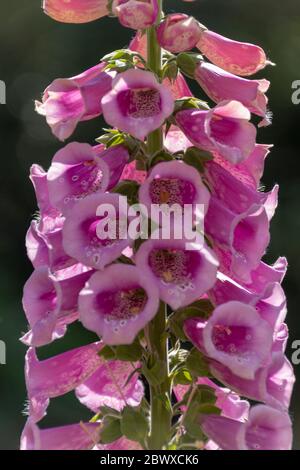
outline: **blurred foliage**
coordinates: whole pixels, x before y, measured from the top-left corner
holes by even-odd
[[[24,247],[24,237],[30,220],[36,209],[33,191],[28,178],[29,167],[35,161],[47,167],[54,153],[61,145],[52,135],[43,119],[34,113],[34,99],[39,98],[44,88],[55,78],[72,76],[95,64],[104,54],[127,44],[134,32],[120,27],[115,19],[107,18],[86,25],[65,25],[56,23],[41,13],[40,0],[1,0],[0,54],[0,77],[7,85],[7,106],[0,105],[1,173],[1,196],[0,200],[1,220],[0,248],[1,252],[0,277],[1,296],[0,325],[0,338],[7,343],[7,366],[0,365],[0,392],[1,396],[0,419],[1,449],[13,449],[18,447],[20,433],[25,419],[23,415],[25,396],[23,373],[25,347],[17,340],[26,328],[26,323],[21,305],[22,286],[32,269],[26,258]],[[271,80],[270,107],[274,115],[273,126],[259,131],[259,142],[274,143],[274,148],[267,162],[263,183],[269,190],[275,182],[280,184],[280,206],[272,224],[272,242],[266,257],[270,263],[280,255],[287,255],[290,266],[284,285],[288,296],[289,314],[288,319],[292,340],[300,338],[299,304],[300,300],[300,250],[299,245],[300,213],[299,209],[300,161],[298,125],[300,121],[300,107],[291,103],[291,83],[300,78],[300,9],[298,0],[197,0],[193,3],[165,0],[165,11],[184,11],[193,14],[206,26],[226,36],[262,45],[271,59],[278,66],[268,68],[258,75]],[[88,415],[87,411],[71,395],[54,401],[50,408],[51,418],[46,418],[45,425],[55,425],[74,422]],[[75,324],[65,339],[40,350],[41,357],[91,340],[95,337],[85,332]],[[92,143],[103,124],[100,118],[80,125],[73,139]],[[300,391],[298,386],[295,392],[291,412],[295,426],[295,448],[300,448],[300,403],[295,400]],[[295,370],[300,378],[300,365]],[[290,357],[292,351],[289,347],[287,353]]]

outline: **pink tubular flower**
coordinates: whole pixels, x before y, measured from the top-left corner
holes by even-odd
[[[145,180],[147,176],[147,172],[143,170],[138,170],[136,167],[136,161],[132,161],[124,167],[123,171],[121,175],[120,180],[131,180],[139,183],[143,183]]]
[[[102,366],[97,369],[89,378],[76,388],[75,393],[79,401],[93,412],[98,413],[100,406],[108,406],[120,412],[126,405],[134,407],[139,405],[144,395],[144,388],[142,383],[138,378],[138,373],[133,374],[127,383],[128,377],[134,372],[134,367],[139,365],[123,361],[105,361]]]
[[[76,76],[69,78],[56,79],[45,90],[42,98],[42,102],[36,102],[36,111],[40,114],[46,117],[47,122],[55,136],[62,141],[71,136],[79,122],[89,120],[98,116],[102,113],[101,102],[102,97],[111,89],[112,79],[113,73],[104,71],[105,64],[101,63]]]
[[[179,99],[184,97],[193,96],[191,90],[190,90],[186,81],[182,74],[179,71],[175,80],[171,80],[167,78],[163,79],[163,84],[169,89],[172,95],[174,100]],[[129,45],[129,49],[137,52],[142,55],[145,60],[147,57],[147,37],[138,31],[132,40]]]
[[[222,388],[217,385],[211,380],[205,377],[200,377],[196,380],[198,385],[205,385],[213,389],[217,398],[216,405],[221,411],[222,416],[236,420],[240,421],[244,421],[248,418],[250,405],[248,401],[242,399],[234,392],[226,388]],[[177,401],[181,401],[184,397],[185,393],[187,392],[189,387],[185,385],[178,385],[174,387],[174,392],[176,396]]]
[[[65,252],[62,245],[62,229],[64,221],[64,217],[59,217],[53,218],[45,216],[38,221],[34,220],[32,221],[26,236],[26,245],[28,258],[29,258],[35,268],[47,265],[52,272],[64,269],[75,264],[76,260],[68,256]]]
[[[45,13],[55,20],[66,23],[84,23],[96,20],[104,16],[108,15],[108,4],[107,0],[43,0],[43,4],[42,7]]]
[[[208,211],[205,220],[205,230],[212,238],[217,248],[221,249],[219,256],[221,267],[224,264],[235,279],[239,279],[245,282],[249,282],[251,270],[256,268],[265,252],[270,240],[269,221],[264,205],[253,205],[243,213],[239,214],[235,214],[224,205],[224,203],[214,197],[211,197]],[[222,252],[225,256],[220,256]]]
[[[112,189],[119,181],[125,167],[128,163],[129,159],[129,154],[126,148],[122,145],[117,145],[110,147],[105,150],[105,147],[101,144],[93,147],[93,151],[97,162],[98,161],[104,162],[107,166],[109,171],[109,180],[107,190]]]
[[[235,41],[222,36],[206,29],[202,31],[201,38],[197,45],[200,50],[211,62],[225,70],[234,74],[245,76],[251,75],[262,69],[268,64],[273,64],[266,60],[266,56],[263,50],[258,46],[252,44]]]
[[[261,261],[257,268],[251,272],[251,280],[246,283],[247,288],[257,293],[261,293],[265,290],[267,285],[271,282],[277,282],[281,283],[286,273],[287,269],[287,261],[285,257],[281,257],[271,266]]]
[[[167,133],[164,137],[164,145],[167,150],[171,153],[174,153],[182,151],[185,152],[188,148],[192,146],[192,144],[187,138],[183,132],[176,126],[175,125],[171,125],[171,126]]]
[[[252,112],[264,118],[264,120],[258,125],[261,126],[270,124],[270,121],[267,115],[267,106],[268,100],[265,94],[269,88],[270,82],[264,79],[256,80],[250,80],[239,77],[223,70],[215,65],[205,62],[200,62],[196,68],[195,73],[195,78],[205,92],[214,102],[219,103],[228,100],[235,100],[240,102]]]
[[[134,240],[130,240],[125,226],[127,213],[128,208],[126,198],[117,194],[103,193],[90,195],[76,204],[69,212],[63,228],[63,245],[65,250],[69,255],[85,265],[93,267],[97,269],[102,269],[108,264],[117,259],[122,254],[123,250],[132,244]]]
[[[264,163],[266,158],[269,154],[272,147],[271,145],[263,144],[256,144],[253,150],[250,154],[247,159],[241,162],[240,164],[234,165],[216,153],[214,153],[214,161],[224,168],[236,179],[242,182],[244,186],[252,189],[257,190],[260,184],[260,180],[263,174],[264,168]]]
[[[53,218],[60,216],[60,214],[50,203],[48,187],[47,180],[47,174],[41,166],[35,164],[30,167],[30,179],[33,185],[38,206],[41,216],[47,216]]]
[[[173,53],[183,52],[194,48],[199,41],[201,36],[201,29],[199,24],[196,19],[185,14],[176,13],[167,16],[165,20],[157,27],[157,38],[160,45],[165,49]]]
[[[94,450],[104,450],[108,451],[111,450],[115,451],[128,450],[142,450],[141,446],[138,442],[129,440],[123,436],[117,440],[109,444],[105,444],[105,445],[101,444],[97,444],[93,449]]]
[[[220,416],[212,415],[206,415],[201,418],[201,426],[206,435],[220,446],[224,450],[290,450],[292,445],[292,425],[288,414],[264,405],[258,405],[251,408],[248,421],[244,423]]]
[[[269,208],[271,203],[276,205],[276,196],[278,191],[278,187],[276,184],[271,191],[265,193],[257,190],[257,188],[250,185],[246,185],[243,179],[237,177],[231,172],[231,168],[227,168],[215,162],[219,161],[217,160],[206,163],[205,172],[206,176],[213,195],[225,205],[228,209],[237,214],[240,214],[248,210],[252,205],[264,205]],[[269,211],[271,215],[273,209]]]
[[[141,186],[139,192],[139,202],[143,204],[150,210],[152,204],[166,204],[171,207],[174,204],[178,204],[182,207],[186,204],[202,204],[204,207],[204,213],[206,213],[208,207],[210,196],[208,190],[202,181],[199,172],[191,166],[179,161],[173,161],[169,162],[163,162],[156,165],[151,171],[149,176]]]
[[[101,406],[109,406],[119,411],[127,404],[131,406],[138,406],[144,394],[143,384],[138,379],[138,374],[133,374],[128,382],[126,382],[136,365],[119,361],[107,361],[97,355],[104,345],[99,342],[76,348],[42,361],[38,360],[34,349],[30,348],[27,353],[26,358],[25,373],[29,403],[29,417],[35,422],[40,421],[46,413],[50,399],[61,396],[71,391],[75,391],[76,395],[80,402],[96,413]]]
[[[47,174],[48,187],[51,204],[65,214],[78,202],[94,192],[105,192],[109,184],[110,173],[107,164],[101,159],[96,157],[91,146],[88,144],[73,142],[64,147],[55,154]]]
[[[126,344],[131,344],[140,330],[154,317],[157,312],[159,304],[159,297],[158,290],[152,279],[136,267],[123,264],[115,264],[108,267],[103,271],[94,274],[81,292],[79,298],[79,302],[80,320],[86,328],[97,333],[99,337],[103,338],[104,343],[111,345]]]
[[[152,131],[160,127],[168,116],[172,113],[174,106],[174,102],[170,91],[163,85],[159,84],[155,76],[151,72],[135,69],[131,69],[118,75],[113,81],[111,91],[106,94],[101,100],[104,117],[107,123],[124,131],[129,133],[138,139],[143,140]]]
[[[91,449],[96,445],[100,438],[100,431],[101,427],[100,423],[80,423],[63,426],[44,429],[40,429],[31,419],[28,419],[22,433],[20,450],[36,450],[40,451],[51,450],[58,450],[62,451],[71,450],[87,450]]]
[[[209,358],[213,359],[226,366],[235,374],[240,377],[247,379],[254,379],[256,371],[261,367],[265,366],[270,362],[273,337],[273,331],[269,324],[264,320],[260,316],[252,306],[236,301],[230,301],[217,307],[207,322],[197,318],[185,321],[185,329],[186,333],[193,343]]]
[[[67,325],[76,320],[78,316],[77,307],[78,294],[91,274],[91,272],[79,265],[75,265],[57,272],[56,275],[50,274],[47,266],[41,266],[34,271],[24,286],[23,302],[23,306],[29,325],[31,329],[21,339],[26,345],[39,346],[44,345],[49,343],[65,334]]]
[[[101,343],[91,343],[91,344],[74,349],[45,360],[39,362],[34,349],[30,347],[26,355],[25,374],[29,403],[29,415],[31,420],[35,422],[39,421],[45,416],[47,408],[49,404],[49,399],[63,395],[73,390],[95,372],[96,369],[102,365],[104,361],[98,354],[102,347]]]
[[[32,263],[34,268],[37,268],[44,265],[49,265],[49,252],[48,247],[42,236],[41,237],[38,228],[38,223],[35,219],[31,223],[29,228],[26,234],[25,245],[26,245],[27,255],[29,259]]]
[[[271,282],[267,283],[265,289],[260,293],[253,292],[245,286],[242,286],[232,279],[220,272],[219,271],[217,281],[209,294],[214,304],[219,305],[228,301],[234,300],[246,303],[255,307],[260,314],[270,325],[272,327],[278,329],[284,321],[287,313],[286,302],[286,298],[283,290],[279,282]]]
[[[250,118],[250,111],[240,103],[236,101],[230,101],[228,102],[222,102],[212,109],[208,111],[191,109],[180,111],[176,114],[176,120],[178,125],[185,134],[188,139],[196,146],[205,150],[212,151],[217,151],[220,155],[234,164],[238,164],[247,158],[254,149],[256,137],[256,129],[254,125],[248,122]]]
[[[193,250],[187,250],[187,240],[182,239],[178,240],[155,240],[151,239],[143,243],[136,254],[135,260],[137,267],[149,277],[158,287],[161,300],[169,304],[173,310],[186,306],[198,299],[209,289],[214,285],[216,278],[218,262],[212,251],[209,248],[200,246],[196,251],[196,244]]]
[[[265,144],[256,144],[253,150],[250,154],[247,159],[238,164],[233,164],[226,159],[220,156],[217,152],[213,152],[214,162],[224,169],[237,180],[244,184],[240,187],[250,188],[256,190],[258,189],[264,168],[264,162],[269,153],[272,146]],[[172,125],[165,138],[164,144],[169,152],[174,153],[179,151],[183,151],[192,146],[192,144],[181,130],[176,126]],[[207,162],[206,167],[208,169],[207,173],[209,174],[210,167],[214,164],[211,162]]]
[[[113,0],[112,5],[112,10],[114,14],[118,17],[121,24],[126,27],[138,30],[147,28],[151,26],[155,23],[157,17],[158,11],[158,0]]]
[[[295,379],[292,366],[286,357],[280,352],[276,352],[272,354],[272,359],[269,365],[258,369],[255,375],[254,379],[248,379],[242,378],[231,372],[229,368],[217,362],[212,361],[210,367],[210,371],[215,378],[236,392],[255,401],[263,402],[277,409],[287,411],[289,407]]]
[[[91,423],[92,422],[74,424],[58,427],[43,429],[39,429],[37,425],[32,420],[28,419],[24,428],[21,439],[21,445],[20,450],[102,450],[106,451],[115,450],[141,450],[141,446],[137,442],[129,440],[123,437],[109,444],[102,445],[98,443],[101,436],[101,422]]]

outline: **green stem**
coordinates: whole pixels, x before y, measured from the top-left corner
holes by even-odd
[[[151,353],[150,361],[152,365],[158,360],[162,361],[164,365],[163,369],[164,379],[160,386],[150,386],[150,397],[151,425],[150,434],[148,438],[148,447],[153,450],[163,449],[161,448],[167,444],[170,438],[172,411],[170,404],[170,387],[169,374],[168,351],[168,342],[166,334],[166,305],[162,302],[156,316],[149,326],[149,332],[148,336],[149,346],[149,350]],[[147,30],[147,47],[148,51],[147,64],[149,69],[160,79],[162,66],[162,52],[156,37],[155,25]],[[149,134],[147,141],[147,148],[149,155],[152,155],[161,149],[163,145],[163,134],[162,127]],[[162,0],[159,0],[159,11],[157,21],[159,23],[162,16]]]
[[[157,40],[156,33],[156,28],[154,24],[152,27],[147,30],[147,64],[151,71],[157,75],[159,80],[161,75],[162,59],[162,53],[161,48]],[[162,148],[163,138],[162,129],[158,129],[149,134],[147,141],[148,151],[150,155],[151,155],[158,151]],[[159,23],[161,19],[162,15],[162,0],[159,0],[159,10],[157,18],[157,23]]]

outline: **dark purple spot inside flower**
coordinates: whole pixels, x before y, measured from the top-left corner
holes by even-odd
[[[71,187],[72,192],[69,197],[76,200],[83,198],[101,189],[103,178],[103,173],[97,164],[92,160],[90,160],[76,165],[72,165],[66,172],[66,177]],[[68,202],[67,200],[64,202]]]
[[[123,289],[112,291],[105,291],[97,295],[95,302],[95,307],[100,314],[104,316],[108,320],[125,320],[133,318],[140,314],[144,309],[148,299],[147,295],[144,289],[136,285]]]
[[[153,273],[165,283],[175,284],[183,286],[192,282],[194,273],[199,266],[200,258],[199,254],[196,252],[180,250],[181,249],[153,249],[150,254],[149,259],[149,263]]]
[[[221,325],[215,325],[213,329],[212,338],[213,343],[217,350],[224,352],[228,354],[240,354],[249,351],[249,342],[251,341],[252,337],[251,329],[245,326],[225,325],[219,324]]]
[[[40,300],[47,304],[47,308],[48,310],[52,310],[56,307],[57,295],[55,289],[51,290],[53,291],[49,291],[44,293],[40,296]]]
[[[245,436],[248,449],[251,450],[255,450],[266,449],[266,447],[271,440],[272,443],[272,433],[276,441],[276,436],[278,432],[275,430],[266,426],[257,425],[255,426],[251,426],[247,431]]]
[[[182,206],[185,204],[193,204],[195,197],[195,188],[193,184],[188,181],[183,180],[176,178],[155,178],[150,184],[150,194],[152,203],[157,204],[178,204]]]
[[[228,142],[228,137],[232,136],[235,132],[238,126],[238,123],[232,120],[227,118],[225,119],[221,117],[214,115],[210,123],[211,133],[211,137],[217,141],[218,141],[225,144]]]
[[[81,227],[84,234],[86,235],[89,246],[94,247],[104,246],[112,242],[110,239],[104,239],[102,240],[98,237],[97,232],[97,227],[101,218],[99,217],[92,217],[88,219],[87,219],[82,223]]]
[[[126,90],[119,93],[117,97],[118,103],[122,112],[125,116],[129,116],[133,118],[148,118],[156,115],[161,112],[161,98],[160,94],[157,90],[148,88],[135,88],[137,89]]]

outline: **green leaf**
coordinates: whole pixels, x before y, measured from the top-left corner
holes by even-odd
[[[197,386],[197,390],[195,395],[195,399],[202,405],[214,405],[216,402],[217,398],[215,392],[215,390],[211,387],[207,385],[203,384],[198,384]]]
[[[164,64],[162,71],[162,79],[167,78],[171,81],[175,80],[177,78],[178,72],[178,66],[175,60],[173,59]]]
[[[115,350],[111,347],[106,345],[106,346],[103,347],[98,353],[99,356],[104,358],[106,360],[111,360],[116,358]]]
[[[139,442],[143,442],[147,435],[149,426],[148,421],[144,414],[140,410],[139,408],[135,408],[127,406],[122,410],[121,427],[122,434],[131,440]]]
[[[197,64],[201,61],[202,57],[200,54],[190,53],[183,52],[178,54],[176,60],[177,65],[183,73],[187,76],[192,79],[194,79],[195,70],[197,66]]]
[[[199,409],[201,415],[202,414],[211,414],[220,415],[222,410],[216,406],[213,405],[208,403],[209,404],[205,404],[201,405]]]
[[[105,345],[98,354],[98,355],[106,360],[118,360],[122,361],[135,362],[139,360],[142,356],[144,350],[137,339],[131,344],[127,345],[121,345],[112,347]]]
[[[189,385],[193,382],[193,378],[188,369],[184,367],[182,367],[175,372],[174,379],[174,385],[179,385],[177,384],[184,385]]]
[[[186,360],[186,366],[187,368],[190,372],[193,377],[197,377],[210,376],[210,372],[209,369],[208,364],[203,354],[195,348],[193,348],[190,352]]]
[[[128,204],[130,205],[134,204],[138,202],[138,195],[139,185],[137,182],[130,180],[124,180],[120,182],[113,188],[112,192],[120,194],[126,196],[128,200]]]
[[[149,168],[149,169],[153,167],[157,164],[162,162],[171,161],[173,160],[173,158],[171,154],[165,150],[160,150],[160,151],[155,153],[150,159],[148,164]]]
[[[118,264],[120,261],[120,263],[130,265],[134,265],[134,263],[131,258],[128,257],[124,255],[121,255],[117,260]]]
[[[199,404],[196,400],[192,400],[185,414],[183,424],[185,428],[188,433],[189,434],[196,439],[201,439],[203,434],[201,428],[200,423],[200,419]]]
[[[101,406],[99,409],[99,413],[104,417],[108,416],[113,417],[120,419],[120,413],[116,410],[115,409],[105,405],[106,406]]]
[[[124,143],[124,136],[125,135],[119,134],[112,137],[106,142],[106,146],[107,148],[122,144]]]
[[[201,316],[203,318],[209,318],[211,315],[214,309],[214,305],[212,304],[210,300],[206,299],[200,299],[190,304],[190,307],[197,308],[202,314],[198,316]]]
[[[183,161],[187,164],[197,169],[200,173],[204,173],[204,166],[207,161],[209,161],[213,160],[213,155],[209,152],[199,149],[196,147],[191,147],[186,150],[186,151],[183,158]]]
[[[195,437],[186,432],[186,433],[182,435],[178,443],[178,447],[183,450],[195,450],[196,442],[196,441],[200,441],[201,442],[207,439],[203,433],[202,434],[201,438],[195,439]],[[197,428],[197,433],[199,437],[200,435],[198,430]]]
[[[174,112],[175,114],[179,111],[187,109],[198,109],[209,110],[210,108],[206,102],[195,97],[189,97],[187,98],[182,98],[175,101],[175,107]]]
[[[116,347],[116,359],[121,361],[136,362],[140,360],[142,356],[144,351],[142,347],[138,341],[135,341],[135,342],[129,345],[120,345]]]
[[[103,421],[103,426],[101,430],[100,438],[100,442],[104,444],[107,444],[113,442],[121,437],[122,437],[122,435],[120,419],[110,416],[106,416]]]
[[[164,362],[164,361],[157,360],[151,369],[144,364],[142,368],[142,373],[145,377],[150,385],[154,386],[158,386],[162,383],[163,383],[166,377],[166,366]]]

